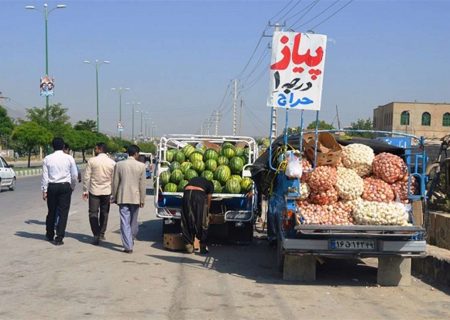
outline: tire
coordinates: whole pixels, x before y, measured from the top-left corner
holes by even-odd
[[[10,186],[9,185],[9,189],[10,191],[14,191],[16,186],[16,178],[14,177]]]

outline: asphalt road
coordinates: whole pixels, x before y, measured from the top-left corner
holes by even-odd
[[[16,192],[4,191],[0,193],[0,219],[2,244],[0,248],[0,319],[290,319],[450,319],[450,296],[415,278],[411,287],[376,287],[376,269],[370,260],[357,264],[346,261],[328,262],[318,268],[318,281],[312,284],[296,284],[283,281],[275,266],[275,250],[267,245],[258,233],[252,246],[212,245],[208,256],[164,251],[161,241],[161,222],[154,217],[152,196],[148,196],[146,206],[140,214],[140,228],[134,254],[121,253],[118,210],[116,206],[112,207],[106,241],[99,247],[90,244],[91,238],[87,215],[87,204],[81,200],[80,185],[73,195],[65,245],[57,247],[44,240],[46,207],[39,190],[39,176],[18,179]]]

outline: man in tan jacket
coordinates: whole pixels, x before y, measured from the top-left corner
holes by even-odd
[[[89,159],[86,166],[84,177],[82,198],[85,200],[89,199],[89,220],[94,239],[92,243],[95,245],[99,244],[100,240],[105,240],[105,236],[110,208],[111,187],[115,164],[115,162],[106,155],[106,143],[98,143],[95,147],[94,152],[96,156]]]
[[[125,253],[132,253],[133,249],[134,239],[138,232],[138,216],[139,208],[144,207],[146,192],[146,186],[145,165],[137,160],[139,156],[139,147],[135,145],[130,145],[127,150],[129,156],[127,160],[123,160],[115,165],[112,189],[113,202],[119,205],[120,215],[120,224],[122,241]]]

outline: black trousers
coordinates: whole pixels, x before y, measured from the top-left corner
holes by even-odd
[[[181,216],[181,226],[183,239],[186,244],[194,244],[194,237],[197,237],[201,243],[205,243],[207,236],[209,223],[207,205],[207,196],[203,191],[195,190],[185,190],[183,196],[183,200]]]
[[[70,208],[72,191],[70,183],[49,183],[47,191],[47,201],[48,213],[46,219],[46,231],[47,237],[52,238],[55,236],[55,224],[58,217],[57,212],[59,215],[59,219],[58,223],[56,227],[56,241],[61,241],[64,237]]]
[[[95,237],[104,236],[107,226],[108,219],[110,208],[110,195],[99,195],[99,196],[89,193],[89,220],[92,232]]]

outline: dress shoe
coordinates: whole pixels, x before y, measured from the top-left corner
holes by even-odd
[[[129,254],[133,253],[133,250],[131,249],[123,249],[123,252]]]
[[[105,241],[103,240],[107,240],[106,239],[104,235],[100,235],[99,238],[99,239]]]
[[[93,245],[99,245],[100,243],[100,238],[98,237],[94,237],[93,241],[92,242]]]
[[[54,245],[56,246],[60,246],[64,244],[63,240],[55,240]]]
[[[52,242],[53,242],[54,238],[54,236],[52,236],[46,235],[46,237],[47,241]]]

